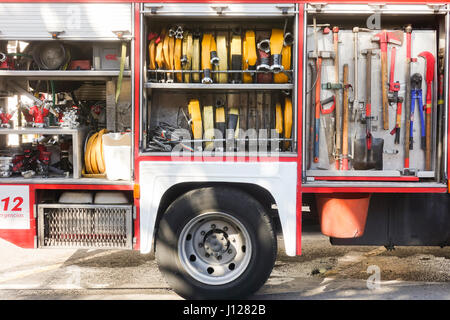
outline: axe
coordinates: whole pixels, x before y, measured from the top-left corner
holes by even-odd
[[[432,53],[428,52],[429,51],[425,51],[418,54],[418,56],[426,59],[426,82],[427,86],[426,103],[425,109],[426,125],[426,144],[425,153],[426,151],[425,160],[425,170],[430,171],[431,169],[431,119],[432,113],[431,115],[432,103],[432,82],[434,78],[434,74],[435,58]]]

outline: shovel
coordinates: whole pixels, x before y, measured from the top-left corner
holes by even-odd
[[[366,111],[365,121],[366,125],[366,138],[356,140],[355,144],[353,168],[357,170],[368,170],[372,169],[379,170],[383,170],[383,154],[384,140],[380,138],[373,138],[371,131],[371,121],[373,118],[371,114],[371,61],[373,53],[372,48],[361,52],[367,56],[366,70],[366,99],[365,103]]]

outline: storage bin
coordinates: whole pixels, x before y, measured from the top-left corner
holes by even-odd
[[[102,135],[104,157],[106,172],[106,176],[108,180],[131,180],[131,133],[127,133],[123,134],[119,133],[111,133]]]

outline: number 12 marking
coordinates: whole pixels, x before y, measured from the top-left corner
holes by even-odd
[[[23,204],[23,198],[21,197],[16,197],[13,199],[14,207],[10,210],[13,211],[22,211],[21,205]],[[3,211],[8,211],[10,199],[10,197],[8,197],[1,200],[4,204],[3,209]]]

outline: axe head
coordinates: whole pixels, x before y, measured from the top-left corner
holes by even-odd
[[[422,57],[426,59],[426,82],[429,83],[433,81],[434,75],[434,70],[435,58],[432,53],[428,52],[429,51],[425,51],[418,54],[419,57]]]
[[[388,30],[384,30],[377,34],[376,34],[373,40],[378,42],[379,40],[380,44],[385,44],[389,43],[394,44],[401,46],[403,43],[404,33],[402,30],[398,30],[390,32],[386,31]]]

